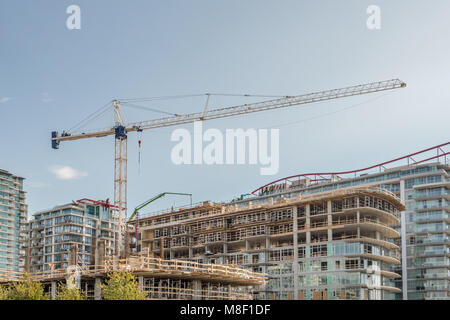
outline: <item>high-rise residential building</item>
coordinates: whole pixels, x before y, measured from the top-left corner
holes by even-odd
[[[27,206],[25,203],[25,192],[23,189],[23,184],[24,178],[14,175],[7,171],[0,169],[0,272],[19,272],[23,266],[23,260],[20,258],[24,255],[20,247],[20,243],[24,234],[23,227],[27,220]]]
[[[363,169],[353,171],[299,175],[281,179],[255,190],[256,198],[237,201],[239,205],[244,204],[249,201],[256,203],[262,203],[271,199],[294,197],[300,195],[320,194],[321,192],[351,187],[376,186],[395,193],[407,207],[400,215],[401,223],[394,228],[403,235],[395,241],[402,249],[402,264],[392,269],[403,276],[395,280],[396,286],[403,291],[395,295],[396,299],[409,299],[413,300],[430,299],[450,299],[450,163],[448,159],[449,152],[445,152],[444,148],[449,146],[450,142],[441,145],[417,152],[413,154]],[[394,166],[400,162],[406,162],[406,165]]]
[[[245,203],[213,204],[206,202],[197,206],[176,210],[158,215],[140,216],[138,222],[138,239],[135,251],[150,251],[154,257],[166,259],[187,259],[202,263],[232,264],[246,267],[258,272],[266,273],[271,277],[267,284],[255,289],[256,297],[262,299],[392,299],[394,293],[399,291],[392,280],[401,276],[390,270],[393,265],[400,264],[400,248],[391,241],[401,235],[391,227],[399,223],[398,213],[405,208],[394,194],[378,188],[363,188],[329,191],[314,195],[272,199],[264,203],[249,201]]]
[[[217,204],[152,214],[141,214],[139,220],[131,223],[138,226],[138,237],[135,250],[150,250],[157,256],[168,258],[183,258],[204,262],[230,263],[250,267],[256,271],[268,273],[272,278],[264,288],[260,288],[259,298],[292,299],[450,299],[450,167],[445,149],[450,142],[406,156],[363,169],[343,172],[302,174],[277,180],[256,190],[249,196],[243,196],[225,204]],[[357,197],[353,201],[351,195],[334,198],[329,193],[348,192],[361,188],[377,188],[392,194],[391,198],[380,199],[376,194]],[[398,198],[405,206],[399,212]],[[231,206],[235,212],[223,213]],[[308,202],[311,197],[319,199]]]
[[[37,272],[67,268],[69,252],[74,247],[77,256],[75,260],[78,265],[87,266],[95,263],[95,251],[97,240],[105,240],[105,256],[112,256],[116,249],[116,233],[118,229],[118,219],[111,205],[107,202],[84,199],[74,202],[55,207],[53,209],[41,211],[33,214],[33,219],[29,221],[27,226],[25,269],[30,272]]]

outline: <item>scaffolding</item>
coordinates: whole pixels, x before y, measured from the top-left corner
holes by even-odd
[[[129,271],[137,278],[141,289],[148,293],[148,299],[225,299],[229,300],[240,299],[253,299],[251,287],[261,285],[266,282],[266,275],[230,265],[224,265],[208,264],[182,260],[166,260],[158,258],[151,258],[148,252],[122,259],[112,258],[106,259],[102,265],[95,265],[79,268],[80,288],[89,299],[99,298],[98,289],[98,282],[102,283],[112,271]],[[52,286],[56,286],[56,283],[65,283],[72,274],[69,268],[30,273],[33,280],[43,283],[47,291],[52,292]],[[8,270],[0,270],[0,284],[6,284],[21,281],[24,273]]]

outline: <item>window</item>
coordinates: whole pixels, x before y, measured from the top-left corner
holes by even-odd
[[[310,263],[311,271],[321,271],[321,261],[319,260],[311,260]]]
[[[358,269],[359,267],[359,260],[357,259],[349,259],[351,260],[346,260],[345,265],[345,269]]]
[[[311,245],[310,251],[311,257],[322,256],[327,256],[327,245],[313,245],[312,247]]]
[[[88,205],[86,208],[86,210],[87,214],[92,216],[96,216],[96,211],[94,206],[92,206]],[[98,215],[97,216],[98,218]]]
[[[298,258],[304,258],[305,256],[306,251],[306,247],[299,247],[298,250]]]

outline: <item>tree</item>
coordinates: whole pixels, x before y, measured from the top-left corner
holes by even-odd
[[[85,295],[82,291],[77,288],[73,286],[70,289],[66,284],[60,283],[59,282],[58,288],[58,292],[56,293],[55,300],[86,300],[86,296]]]
[[[108,275],[109,280],[106,280],[106,284],[102,285],[102,293],[103,299],[108,300],[145,300],[147,297],[147,293],[143,292],[139,287],[138,283],[132,273],[128,271],[114,271]]]
[[[6,287],[0,285],[0,300],[8,300],[9,298],[8,291]]]
[[[12,284],[9,290],[9,298],[13,300],[48,300],[49,296],[44,293],[44,289],[41,283],[33,280],[31,276],[27,273],[25,273],[21,280]]]

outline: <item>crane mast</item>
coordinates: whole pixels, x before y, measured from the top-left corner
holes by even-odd
[[[127,196],[127,133],[190,123],[197,121],[202,121],[228,117],[295,106],[317,102],[396,89],[406,87],[406,83],[398,79],[388,80],[306,94],[295,96],[291,96],[259,102],[217,109],[207,110],[207,108],[202,112],[180,115],[126,124],[123,117],[119,100],[113,100],[114,113],[115,117],[115,124],[112,128],[103,130],[78,133],[71,133],[63,130],[61,137],[57,131],[53,131],[51,135],[52,149],[59,149],[59,145],[61,141],[70,141],[96,137],[115,136],[114,171],[114,202],[119,221],[119,231],[117,235],[117,242],[118,252],[115,253],[119,256],[125,252],[125,243],[124,239],[126,230]]]

